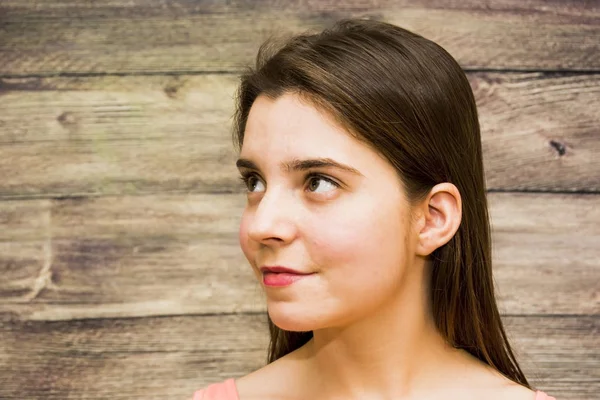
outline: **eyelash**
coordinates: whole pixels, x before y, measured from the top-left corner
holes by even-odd
[[[340,187],[340,185],[333,180],[321,174],[313,172],[309,172],[305,177],[305,181],[309,181],[310,179],[317,178],[324,180],[330,183],[336,187]],[[258,175],[253,172],[243,172],[239,178],[240,180],[247,188],[248,186],[249,179]],[[248,191],[249,193],[253,193],[249,190]]]

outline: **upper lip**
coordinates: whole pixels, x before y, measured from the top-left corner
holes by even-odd
[[[288,273],[302,275],[306,275],[311,273],[307,273],[280,266],[263,266],[259,268],[263,274],[266,273]]]

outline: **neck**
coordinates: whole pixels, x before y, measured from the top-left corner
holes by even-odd
[[[415,276],[405,280],[406,284],[398,290],[399,296],[370,314],[342,327],[331,327],[313,331],[313,337],[305,347],[306,355],[310,362],[312,380],[323,398],[341,394],[348,398],[409,398],[434,384],[439,377],[448,375],[441,372],[443,367],[447,368],[449,360],[455,358],[459,351],[448,344],[436,328],[430,312],[427,288],[416,282],[429,282],[422,276]]]

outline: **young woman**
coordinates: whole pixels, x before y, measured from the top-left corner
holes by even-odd
[[[243,74],[237,100],[234,134],[241,154],[237,164],[247,189],[247,202],[239,232],[240,245],[266,294],[270,331],[269,364],[245,376],[213,384],[194,393],[194,399],[238,400],[263,399],[393,399],[530,400],[553,399],[530,386],[512,351],[496,305],[492,276],[490,235],[478,116],[470,85],[458,63],[437,44],[391,24],[369,20],[345,19],[321,33],[298,35],[281,44],[268,40],[259,50],[256,67]]]

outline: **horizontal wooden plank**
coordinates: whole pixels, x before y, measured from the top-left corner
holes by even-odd
[[[600,223],[600,195],[561,195],[504,193],[488,195],[492,224],[494,277],[497,283],[497,294],[500,312],[510,314],[529,313],[528,309],[535,309],[543,313],[571,314],[574,309],[581,313],[598,314],[600,310],[600,288],[598,284],[598,272],[600,268]],[[522,302],[530,302],[527,306]]]
[[[46,233],[34,229],[26,234],[17,232],[14,241],[4,238],[13,250],[0,257],[0,271],[9,270],[8,279],[0,280],[0,312],[11,313],[16,318],[26,320],[64,320],[86,318],[121,317],[230,312],[259,312],[265,310],[264,295],[239,246],[237,234],[245,199],[242,195],[214,195],[109,197],[55,200],[51,209],[51,242],[43,242]],[[600,295],[596,278],[600,256],[600,212],[598,195],[578,195],[494,193],[489,195],[493,227],[495,278],[497,282],[499,306],[502,314],[600,314]],[[0,206],[15,209],[8,201],[2,201]],[[11,232],[11,225],[3,225],[0,230]]]
[[[307,2],[296,0],[283,3],[276,0],[215,2],[197,2],[178,0],[159,5],[149,1],[124,1],[94,2],[66,0],[49,2],[10,0],[0,6],[2,29],[0,33],[0,74],[119,73],[202,71],[232,71],[251,63],[261,42],[271,34],[298,33],[308,30],[319,31],[346,17],[368,17],[393,23],[416,32],[442,45],[466,68],[600,70],[600,9],[597,2],[555,1],[550,4],[542,0],[483,3],[473,0],[458,3],[439,0],[401,1],[382,0],[366,2],[357,0]]]
[[[107,198],[54,200],[51,225],[52,239],[49,251],[38,250],[37,267],[28,266],[27,274],[23,271],[9,275],[9,279],[0,281],[0,291],[9,294],[0,301],[0,310],[13,312],[26,319],[60,319],[181,314],[227,311],[256,311],[264,309],[259,283],[251,272],[239,247],[236,232],[245,199],[240,195],[121,197]],[[0,270],[13,270],[24,253],[28,252],[33,240],[45,238],[45,232],[32,228],[29,233],[17,232],[13,241],[5,235],[6,240],[14,250],[1,258]],[[6,206],[15,213],[34,206],[16,208],[12,203],[29,203],[18,201],[2,201],[0,207]],[[0,226],[7,236],[11,230],[10,225]],[[20,220],[19,216],[9,216],[6,220]],[[36,214],[29,211],[30,218]],[[21,246],[24,236],[27,241]]]
[[[266,362],[268,332],[265,314],[243,315],[227,315],[51,322],[32,322],[6,321],[0,325],[0,399],[18,399],[139,399],[190,398],[193,391],[209,384],[232,377],[239,377],[259,368]],[[594,350],[600,347],[600,319],[596,316],[574,317],[505,317],[504,321],[525,374],[535,387],[559,398],[581,400],[594,398],[600,378],[600,360]]]
[[[52,200],[40,199],[40,200],[14,201],[2,202],[0,208],[0,226],[7,228],[5,229],[0,229],[0,242],[25,241],[32,239],[37,240],[50,239],[51,212]]]
[[[0,184],[0,196],[39,196],[159,192],[169,191],[184,192],[238,188],[232,141],[227,131],[233,108],[234,76],[211,75],[181,79],[168,77],[65,79],[3,80],[0,89],[0,107],[4,110],[0,117],[0,175],[5,177]]]
[[[600,75],[522,74],[494,74],[481,73],[468,75],[476,99],[482,134],[483,157],[488,189],[525,190],[600,191],[600,138],[596,121],[600,116]],[[572,179],[571,174],[577,175],[576,181]]]
[[[238,192],[241,188],[234,165],[236,157],[230,133],[237,77],[231,75],[190,76],[0,79],[0,177],[0,198],[40,197],[178,192]],[[538,73],[470,73],[469,78],[477,100],[481,122],[487,185],[490,190],[600,191],[600,136],[596,133],[600,107],[600,75],[550,75]]]
[[[266,360],[267,335],[266,318],[255,315],[229,315],[231,316],[154,318],[116,320],[99,320],[24,323],[13,321],[0,322],[0,399],[63,399],[67,398],[88,399],[191,399],[192,392],[204,385],[206,381],[229,374],[241,375],[257,368]]]

